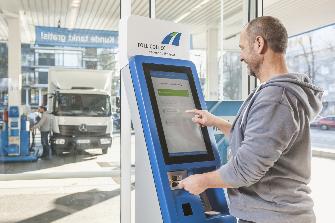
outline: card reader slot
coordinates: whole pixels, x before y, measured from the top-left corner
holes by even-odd
[[[173,188],[177,188],[179,184],[180,181],[172,181],[171,184],[172,189]]]
[[[208,196],[205,190],[205,192],[201,193],[199,196],[202,202],[204,210],[205,215],[208,217],[209,217],[221,214],[220,212],[214,210],[211,204],[210,200]]]
[[[175,171],[171,172],[168,172],[169,185],[170,185],[171,190],[175,190],[180,188],[178,186],[180,181],[187,177],[187,171]]]
[[[212,207],[208,198],[208,197],[204,191],[203,193],[202,193],[199,195],[201,200],[204,207],[205,212],[210,211],[212,211]]]

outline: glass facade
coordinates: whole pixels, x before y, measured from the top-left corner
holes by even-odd
[[[6,43],[0,43],[0,56],[1,54],[0,61],[0,78],[7,78],[8,76],[8,51]]]
[[[220,48],[221,50],[219,54],[218,64],[219,68],[218,77],[219,86],[218,93],[219,91],[218,98],[220,100],[242,100],[242,64],[240,61],[240,53],[239,44],[240,32],[243,26],[243,0],[239,0],[235,2],[233,9],[230,2],[221,1],[223,5],[222,6],[220,29]],[[224,19],[228,17],[230,19]]]
[[[87,127],[87,132],[80,134],[91,139],[103,133],[103,138],[98,139],[90,148],[78,149],[84,141],[78,140],[72,149],[61,154],[56,152],[52,145],[52,159],[39,159],[33,162],[4,163],[0,160],[0,178],[4,180],[10,173],[15,177],[15,181],[0,181],[0,202],[6,205],[6,210],[2,209],[0,216],[0,222],[66,222],[120,222],[119,202],[120,198],[120,179],[119,174],[115,174],[120,168],[120,153],[118,132],[120,128],[119,114],[120,110],[119,98],[120,80],[118,60],[118,49],[50,46],[22,43],[21,48],[21,69],[22,77],[21,104],[28,105],[31,111],[28,117],[32,123],[37,123],[39,115],[35,109],[40,105],[46,105],[48,97],[48,77],[49,69],[54,67],[87,70],[110,70],[112,74],[112,91],[110,95],[67,95],[62,97],[58,107],[60,116],[71,119],[72,127],[66,122],[65,127],[58,123],[58,127],[67,134],[78,135],[78,126],[74,127],[73,120],[77,119],[80,125],[84,123]],[[7,103],[8,97],[8,49],[6,43],[0,43],[0,103]],[[39,130],[29,132],[30,136],[29,154],[43,155],[42,137]],[[105,1],[102,5],[107,4],[104,15],[96,15],[104,19],[103,23],[109,22],[106,13],[109,14],[109,10],[119,12],[119,2]],[[63,4],[67,8],[65,1],[52,1],[45,4]],[[88,1],[89,7],[95,8],[99,1]],[[30,179],[22,180],[21,176],[27,173],[32,174]],[[66,116],[70,110],[76,112],[76,116]],[[31,2],[23,1],[23,5],[27,4],[31,7]],[[14,214],[15,210],[20,210],[20,214]],[[33,26],[33,21],[29,21],[29,26]],[[43,171],[48,176],[40,176]],[[21,106],[26,110],[28,106]],[[4,120],[0,119],[1,126]],[[84,217],[89,213],[94,213]]]
[[[333,37],[335,34],[335,25],[329,25],[329,26],[289,38],[287,54],[287,59],[290,70],[307,74],[312,81],[314,83],[324,89],[323,104],[323,109],[320,115],[322,116],[335,115],[335,76],[333,75],[335,72],[335,67],[333,62],[335,59],[335,40]]]
[[[21,101],[23,105],[30,105],[33,111],[40,105],[47,105],[48,72],[51,67],[60,67],[72,69],[112,70],[112,91],[110,97],[102,97],[63,95],[57,105],[60,113],[64,115],[70,110],[79,110],[78,115],[88,114],[86,119],[101,115],[113,123],[112,140],[112,146],[103,152],[99,148],[53,155],[51,160],[39,160],[33,163],[0,163],[0,178],[8,175],[12,180],[0,180],[0,200],[3,210],[0,214],[0,222],[120,222],[120,176],[114,173],[120,170],[120,69],[118,55],[120,49],[73,47],[51,46],[22,43],[21,53],[22,81]],[[239,34],[248,13],[244,3],[255,1],[232,0],[198,0],[188,1],[156,0],[155,18],[189,25],[191,32],[190,60],[195,63],[206,100],[244,100],[248,78],[240,61]],[[287,62],[290,70],[308,74],[312,81],[324,89],[323,108],[320,115],[312,123],[311,133],[313,150],[328,151],[335,149],[335,74],[335,39],[335,25],[330,25],[325,27],[298,35],[290,37],[287,53]],[[96,1],[82,1],[77,16],[74,21],[74,28],[84,29],[89,28],[116,30],[119,21],[120,1],[94,0]],[[2,37],[4,30],[0,29],[1,42],[0,47],[0,105],[8,102],[8,51],[6,39]],[[33,7],[64,3],[64,9],[68,8],[68,1],[20,1],[23,6],[20,10],[28,17],[28,28],[49,18],[39,9],[34,15]],[[131,0],[132,15],[149,16],[149,1]],[[61,6],[57,5],[54,10],[58,25],[65,28],[70,23]],[[30,139],[34,139],[38,153],[42,152],[41,137],[38,131]],[[135,141],[132,135],[131,152],[132,171],[135,167]],[[320,205],[316,196],[316,210],[321,212],[328,207]],[[317,163],[329,170],[333,162],[321,162]],[[320,171],[314,166],[312,170],[317,178]],[[31,174],[35,179],[23,179],[27,173]],[[85,134],[92,136],[98,127]],[[117,19],[111,20],[110,14],[116,15]],[[73,132],[79,128],[68,127]],[[36,113],[32,112],[33,119],[37,117]],[[4,23],[0,15],[0,26]],[[76,119],[75,115],[69,118]],[[27,38],[22,34],[22,39]],[[327,183],[321,186],[331,185]]]
[[[335,112],[335,75],[334,77],[335,67],[333,62],[335,59],[335,40],[333,37],[335,34],[335,25],[333,24],[328,26],[298,35],[289,38],[287,53],[287,61],[290,71],[307,74],[313,83],[324,89],[324,94],[322,99],[323,107],[319,115],[311,123],[311,128],[312,150],[317,151],[327,150],[331,151],[335,149],[334,142],[332,139],[335,139]]]
[[[7,93],[8,95],[8,51],[7,44],[5,43],[0,43],[0,85],[0,103],[5,104],[3,103],[7,103],[8,98]]]
[[[113,82],[115,87],[112,94],[115,98],[118,94],[119,88],[119,78],[117,56],[117,49],[78,48],[64,48],[36,46],[28,44],[22,44],[21,53],[22,59],[21,63],[22,81],[22,103],[36,107],[43,102],[42,97],[40,101],[40,91],[47,92],[48,80],[48,68],[56,66],[61,67],[100,70],[111,70],[113,73]],[[7,91],[8,61],[8,52],[6,43],[0,43],[0,52],[2,56],[0,60],[0,96],[2,101],[6,100]]]
[[[187,24],[191,26],[191,49],[190,58],[195,64],[197,68],[201,82],[202,88],[207,99],[212,100],[241,100],[242,96],[241,92],[242,88],[242,67],[239,58],[239,33],[243,25],[243,13],[242,0],[234,1],[233,6],[231,1],[221,1],[217,0],[201,1],[190,1],[181,3],[179,8],[175,11],[164,10],[169,7],[169,2],[162,0],[156,0],[156,18],[166,20]],[[204,20],[195,19],[206,13],[211,16]]]

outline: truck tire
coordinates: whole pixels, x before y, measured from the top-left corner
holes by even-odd
[[[104,147],[100,149],[102,149],[102,154],[107,154],[108,150],[108,147]]]
[[[55,150],[55,154],[58,156],[62,156],[63,155],[63,151]]]
[[[54,154],[57,156],[62,156],[63,154],[63,150],[61,150],[57,149],[57,146],[55,145],[51,145],[51,150],[53,155]]]
[[[77,146],[74,146],[71,151],[72,156],[77,157],[77,155],[81,155],[79,153],[80,151],[75,147]]]

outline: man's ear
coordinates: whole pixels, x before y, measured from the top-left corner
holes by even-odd
[[[256,36],[254,44],[255,51],[259,54],[264,54],[265,52],[266,46],[264,38],[261,36]]]

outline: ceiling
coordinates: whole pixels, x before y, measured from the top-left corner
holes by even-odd
[[[8,36],[8,29],[5,17],[20,16],[22,32],[21,37],[23,42],[30,42],[34,41],[35,26],[46,26],[72,28],[88,29],[117,30],[120,16],[120,0],[0,0],[0,40],[7,40]],[[271,15],[279,17],[288,28],[290,34],[294,34],[308,30],[317,27],[335,22],[335,13],[331,11],[335,8],[335,0],[264,0],[264,15]],[[221,0],[156,0],[156,18],[189,24],[194,28],[194,32],[198,32],[205,31],[208,27],[217,26],[220,21],[220,16]],[[242,24],[242,0],[223,0],[224,8],[223,18],[226,23],[237,24]],[[149,6],[149,0],[132,0],[132,14],[144,16],[148,16]]]
[[[335,23],[335,15],[334,11],[335,7],[335,0],[270,0],[264,0],[264,15],[269,15],[274,16],[280,19],[286,27],[288,31],[289,36],[295,35],[301,33],[324,26]]]

